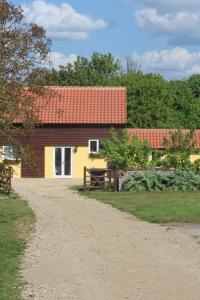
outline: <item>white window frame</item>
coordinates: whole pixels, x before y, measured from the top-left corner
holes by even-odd
[[[56,146],[54,147],[53,156],[53,166],[54,178],[58,178],[62,179],[67,178],[73,178],[73,153],[74,147],[68,146]],[[63,158],[64,156],[64,149],[67,148],[71,149],[71,174],[69,175],[56,175],[55,160],[55,154],[56,148],[61,148]],[[62,161],[62,174],[64,173],[63,164],[64,161]]]
[[[88,144],[89,154],[98,154],[99,152],[100,140],[98,139],[89,139]],[[91,151],[91,142],[96,142],[97,144],[97,151]]]
[[[13,156],[7,157],[6,156],[4,153],[5,153],[5,148],[10,148],[11,152],[10,150],[11,154],[13,151],[13,147],[8,145],[5,145],[2,147],[3,151],[3,160],[14,161],[19,160],[17,158]]]

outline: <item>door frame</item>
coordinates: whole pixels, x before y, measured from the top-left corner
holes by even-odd
[[[72,155],[74,147],[68,146],[54,146],[53,157],[53,172],[54,178],[60,179],[69,178],[73,178],[73,155]],[[63,154],[63,150],[63,149],[67,149],[65,148],[71,149],[71,175],[56,175],[55,159],[55,152],[56,148],[61,148],[62,150],[61,150]]]

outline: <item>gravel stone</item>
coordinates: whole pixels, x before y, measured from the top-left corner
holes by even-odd
[[[166,300],[199,300],[200,270],[200,245],[191,237],[177,230],[168,230],[163,226],[147,223],[99,202],[79,195],[75,192],[69,190],[69,185],[77,183],[71,180],[20,179],[13,181],[15,190],[27,200],[36,213],[37,221],[35,228],[24,257],[21,271],[25,285],[23,291],[23,299],[46,300]]]

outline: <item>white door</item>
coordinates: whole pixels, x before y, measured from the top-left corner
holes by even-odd
[[[72,176],[72,148],[68,147],[56,147],[55,150],[55,155],[54,153],[55,159],[54,158],[55,163],[55,177],[66,178],[71,178]]]

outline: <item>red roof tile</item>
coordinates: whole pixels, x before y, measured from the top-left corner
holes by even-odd
[[[127,129],[127,130],[131,137],[132,136],[137,135],[140,140],[148,140],[149,144],[150,144],[151,148],[156,149],[163,149],[163,142],[164,138],[169,138],[170,136],[170,132],[177,130],[175,129],[138,129],[130,128],[132,129]],[[200,130],[195,130],[196,140],[196,147],[199,148],[200,148]],[[183,132],[187,132],[189,130],[187,129],[183,129]]]
[[[39,119],[41,123],[46,124],[117,124],[125,124],[127,120],[126,103],[126,88],[118,87],[51,87],[54,94],[52,98],[48,101],[39,96],[36,100],[36,105],[43,107],[39,111]]]

